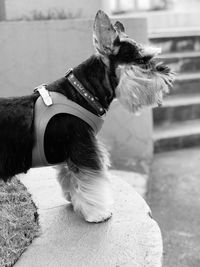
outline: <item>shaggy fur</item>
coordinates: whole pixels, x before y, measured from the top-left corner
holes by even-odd
[[[167,69],[160,64],[156,64],[153,68],[144,69],[139,66],[128,65],[120,66],[120,81],[116,89],[116,95],[121,104],[127,109],[131,112],[136,112],[143,107],[151,105],[162,105],[163,95],[169,92],[169,86],[172,86],[173,78],[173,74],[170,73],[166,76]]]
[[[33,132],[33,113],[36,96],[32,94],[32,96],[4,99],[6,98],[0,98],[0,163],[0,179],[6,180],[12,177],[17,173],[26,172],[31,167],[32,159],[32,149],[34,141]]]
[[[113,26],[105,12],[99,11],[96,16],[94,24],[93,41],[97,53],[73,69],[74,75],[83,85],[100,103],[105,110],[109,109],[110,104],[114,98],[118,97],[121,103],[129,110],[133,112],[146,105],[161,103],[162,93],[167,91],[173,79],[171,71],[166,66],[157,64],[154,58],[156,54],[155,49],[146,48],[126,36],[123,26],[119,21]],[[111,216],[112,204],[112,197],[110,192],[108,171],[109,161],[106,150],[97,140],[92,128],[84,121],[72,115],[66,114],[57,114],[49,122],[46,129],[44,139],[44,150],[47,161],[51,164],[66,163],[59,166],[58,180],[62,187],[64,196],[71,202],[76,212],[80,214],[89,222],[98,222],[106,220]],[[27,171],[31,166],[34,141],[33,117],[34,103],[39,96],[37,92],[29,96],[6,99],[0,99],[0,178],[6,181],[16,174]],[[76,90],[69,82],[66,76],[46,86],[47,90],[61,93],[65,97],[77,103],[97,115],[94,109]]]
[[[80,166],[77,172],[77,167],[73,162],[69,161],[67,165],[63,165],[59,167],[60,171],[58,175],[58,180],[63,190],[63,194],[66,199],[73,204],[74,209],[78,214],[83,215],[85,219],[89,222],[97,222],[107,220],[113,214],[111,209],[113,202],[112,197],[112,193],[110,188],[110,184],[108,170],[110,163],[108,155],[103,145],[99,143],[98,146],[99,149],[98,154],[100,156],[101,164],[101,168],[98,170],[94,170],[91,168],[81,168]]]

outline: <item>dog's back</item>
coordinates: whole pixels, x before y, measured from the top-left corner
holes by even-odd
[[[30,168],[31,164],[31,153],[33,145],[34,140],[33,133],[33,120],[34,104],[38,95],[34,94],[33,95],[21,97],[9,98],[0,98],[0,178],[6,181],[13,176],[18,173],[25,172]]]

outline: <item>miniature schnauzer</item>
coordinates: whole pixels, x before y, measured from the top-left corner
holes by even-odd
[[[26,172],[32,167],[52,165],[59,165],[58,180],[62,188],[65,198],[72,203],[74,210],[89,222],[101,222],[110,218],[112,214],[112,195],[110,191],[108,168],[110,164],[108,153],[104,147],[96,138],[96,134],[101,127],[103,121],[102,117],[108,110],[113,99],[117,98],[122,105],[131,112],[135,112],[144,106],[157,104],[161,106],[163,93],[167,92],[173,81],[173,74],[168,67],[157,61],[156,57],[158,49],[142,46],[126,35],[124,26],[119,22],[112,24],[108,16],[102,11],[98,11],[95,18],[93,32],[93,41],[96,53],[76,67],[72,69],[62,78],[50,84],[38,87],[31,95],[11,98],[0,98],[0,179],[6,181],[16,174]]]

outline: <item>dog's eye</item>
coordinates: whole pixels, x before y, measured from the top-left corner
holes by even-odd
[[[128,42],[122,42],[120,48],[118,55],[118,60],[123,63],[137,62],[136,61],[136,59],[140,59],[139,55],[139,51],[137,51],[137,47]]]
[[[144,64],[144,61],[141,59],[137,59],[135,60],[137,64]]]

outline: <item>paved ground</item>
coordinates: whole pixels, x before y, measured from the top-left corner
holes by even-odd
[[[164,244],[164,267],[200,267],[200,148],[196,148],[172,152],[157,154],[154,159],[151,171],[151,177],[149,183],[149,190],[147,199],[153,213],[153,217],[156,219],[160,226],[163,234]]]
[[[26,175],[20,176],[21,181],[26,185],[34,200],[39,209],[41,233],[33,242],[15,265],[17,267],[55,267],[59,266],[74,267],[120,267],[124,266],[129,267],[137,267],[141,266],[150,267],[161,267],[162,251],[162,240],[160,231],[158,225],[151,217],[149,208],[147,204],[129,184],[136,186],[144,193],[145,185],[142,175],[120,171],[110,171],[115,202],[113,210],[113,216],[109,221],[98,224],[87,223],[73,212],[71,207],[62,197],[60,188],[55,178],[56,174],[54,168],[48,167],[46,168],[31,169]],[[122,181],[119,177],[127,181],[128,183]]]

